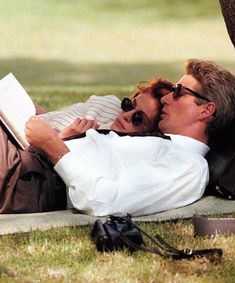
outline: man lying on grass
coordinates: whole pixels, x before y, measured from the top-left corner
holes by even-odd
[[[163,105],[159,129],[170,137],[170,140],[154,136],[120,136],[111,131],[108,135],[99,134],[95,129],[89,129],[84,138],[63,141],[58,135],[58,133],[39,118],[34,117],[27,123],[26,132],[29,143],[42,151],[29,147],[27,151],[18,153],[21,162],[26,173],[15,182],[14,193],[18,195],[17,204],[18,212],[27,212],[19,209],[21,204],[28,198],[29,203],[27,209],[30,208],[32,212],[50,210],[51,205],[58,206],[61,195],[54,192],[61,192],[63,185],[58,178],[50,178],[51,184],[43,187],[44,183],[40,184],[41,190],[31,190],[30,184],[36,179],[38,183],[38,176],[32,173],[29,168],[41,168],[41,174],[45,172],[45,178],[50,173],[56,176],[55,171],[59,174],[65,184],[74,207],[86,213],[95,215],[122,214],[130,213],[134,215],[142,215],[175,208],[189,204],[197,200],[203,195],[208,179],[208,167],[204,157],[209,149],[207,145],[210,134],[222,128],[234,118],[235,90],[235,77],[227,71],[212,62],[193,60],[189,60],[186,69],[186,73],[174,87],[170,93],[162,97],[161,101]],[[11,156],[13,160],[18,155],[14,151]],[[10,160],[9,155],[5,155],[5,160]]]
[[[205,61],[190,60],[186,68],[186,74],[180,80],[172,92],[164,96],[161,100],[163,106],[159,128],[164,133],[171,137],[171,141],[157,137],[133,137],[127,136],[121,137],[112,132],[108,135],[101,135],[92,129],[88,130],[85,138],[63,142],[51,128],[38,119],[32,118],[27,125],[26,132],[29,142],[46,153],[54,165],[54,169],[61,177],[65,183],[74,207],[82,211],[95,215],[120,214],[131,213],[136,216],[174,208],[186,205],[195,201],[201,197],[208,181],[208,169],[206,161],[203,157],[209,149],[207,145],[210,133],[223,127],[234,118],[235,94],[235,77],[227,71],[213,63]]]

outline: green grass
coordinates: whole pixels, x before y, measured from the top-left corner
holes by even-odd
[[[55,0],[0,0],[1,41],[0,48],[0,78],[12,71],[34,100],[50,111],[78,101],[84,101],[92,94],[102,95],[113,94],[123,97],[132,94],[138,81],[158,76],[162,76],[176,82],[183,73],[183,63],[188,58],[198,58],[214,60],[235,73],[234,49],[228,36],[219,6],[219,1],[197,0],[155,0],[78,0],[59,1]],[[158,233],[170,243],[179,248],[187,247],[196,248],[223,247],[224,255],[222,262],[211,262],[204,258],[191,261],[181,261],[175,262],[139,252],[132,254],[121,252],[99,254],[89,239],[90,227],[77,227],[54,229],[44,232],[34,232],[0,237],[0,282],[161,282],[194,282],[233,283],[235,276],[235,236],[217,236],[211,239],[193,237],[193,229],[191,220],[165,223],[141,224],[152,235]]]
[[[153,235],[158,233],[171,244],[180,248],[190,247],[193,248],[205,248],[222,247],[224,251],[224,255],[222,261],[210,261],[206,258],[199,258],[192,261],[183,260],[179,261],[173,261],[169,259],[164,259],[157,256],[140,252],[130,253],[123,251],[102,254],[96,251],[95,247],[89,237],[90,227],[76,227],[56,229],[44,232],[35,232],[5,236],[1,236],[0,247],[1,252],[0,259],[0,282],[206,282],[222,282],[233,283],[232,278],[235,274],[235,257],[233,249],[235,245],[235,237],[217,236],[212,239],[193,237],[193,227],[191,221],[181,221],[174,223],[170,222],[159,224],[141,224],[141,227]]]

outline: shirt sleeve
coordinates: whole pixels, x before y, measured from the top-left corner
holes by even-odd
[[[199,199],[204,192],[208,179],[208,167],[205,159],[197,155],[193,156],[183,153],[169,154],[155,161],[143,160],[131,166],[122,169],[115,175],[104,174],[97,168],[86,168],[86,164],[80,164],[78,159],[69,152],[56,164],[55,169],[65,182],[69,190],[69,194],[74,207],[86,213],[98,216],[102,216],[111,214],[118,215],[123,215],[129,212],[134,216],[150,214],[187,205]]]

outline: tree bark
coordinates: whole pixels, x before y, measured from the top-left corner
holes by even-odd
[[[235,48],[235,0],[219,0],[222,12],[224,18],[228,33],[232,42]]]

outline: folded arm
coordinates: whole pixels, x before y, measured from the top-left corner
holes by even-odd
[[[91,128],[97,129],[99,126],[97,122],[93,120],[87,120],[86,118],[80,119],[76,119],[74,123],[70,126],[66,128],[60,133],[55,130],[45,122],[39,118],[34,116],[26,123],[26,127],[25,134],[26,132],[26,137],[30,144],[40,149],[46,153],[54,165],[56,164],[61,157],[65,154],[69,152],[69,150],[63,141],[63,138],[67,138],[71,136],[78,135],[85,132]]]
[[[58,135],[57,131],[56,131],[50,126],[42,120],[34,116],[30,118],[30,120],[26,123],[26,127],[25,131],[26,137],[30,144],[40,149],[46,153],[54,165],[55,164],[56,164],[60,158],[64,155],[69,152],[69,150],[62,140]]]

